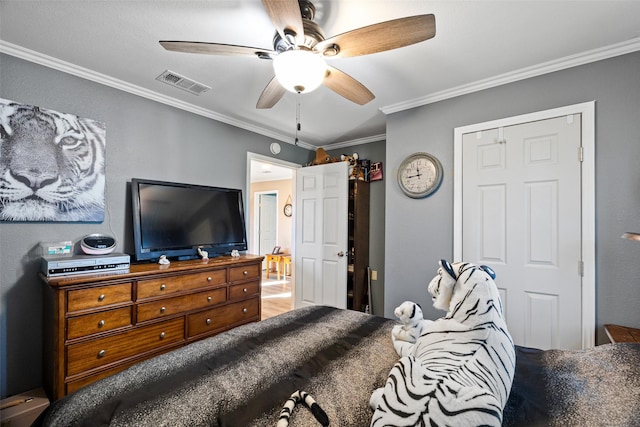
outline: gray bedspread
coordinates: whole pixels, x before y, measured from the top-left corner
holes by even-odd
[[[368,407],[369,396],[375,388],[383,386],[389,371],[398,358],[391,344],[391,329],[395,321],[352,311],[325,307],[307,307],[257,323],[242,326],[213,337],[140,363],[122,372],[92,384],[54,403],[40,418],[39,423],[46,426],[275,426],[282,406],[290,395],[299,389],[309,392],[326,412],[333,426],[368,426],[373,412]],[[600,346],[588,351],[546,351],[516,347],[517,364],[513,388],[504,413],[504,426],[639,426],[640,418],[640,344],[617,344]],[[298,405],[291,419],[291,427],[314,427],[319,425],[308,409]]]
[[[398,358],[392,346],[390,335],[394,321],[353,311],[322,307],[308,307],[260,322],[246,325],[143,362],[115,375],[92,384],[60,400],[47,414],[42,424],[52,426],[85,425],[144,426],[275,426],[282,406],[291,394],[299,389],[309,392],[325,411],[334,426],[368,426],[372,413],[368,406],[370,394],[375,388],[383,386],[390,369]],[[319,426],[309,411],[298,404],[291,420],[291,426]]]

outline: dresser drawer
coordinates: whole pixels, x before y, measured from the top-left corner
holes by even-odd
[[[229,287],[229,300],[240,300],[259,293],[260,291],[260,287],[259,280],[255,282],[245,283],[243,284],[233,285]]]
[[[132,307],[126,307],[118,309],[105,311],[86,315],[70,318],[67,321],[67,339],[72,339],[107,331],[122,327],[128,326],[132,324],[131,317]]]
[[[138,304],[137,309],[137,322],[143,322],[147,320],[180,313],[221,303],[226,301],[226,287],[222,287],[203,292],[159,300],[147,303]]]
[[[200,273],[188,274],[180,276],[167,277],[158,279],[142,280],[138,281],[137,296],[137,300],[162,296],[177,292],[197,289],[209,286],[224,284],[226,281],[226,273],[224,269],[222,270],[217,270]]]
[[[183,317],[135,329],[108,337],[98,339],[83,343],[73,344],[68,346],[67,376],[75,375],[88,370],[102,366],[167,345],[184,341],[184,319]]]
[[[233,267],[229,269],[229,281],[233,282],[234,281],[256,278],[260,277],[261,271],[261,265],[254,264],[250,265],[238,267]]]
[[[103,307],[119,303],[132,302],[132,287],[131,283],[124,283],[124,284],[104,286],[78,290],[69,291],[67,295],[68,299],[68,312],[72,312],[89,309]]]
[[[259,316],[259,298],[252,299],[226,305],[221,307],[192,314],[188,316],[188,334],[189,338],[205,333],[215,331],[222,328],[226,328],[230,326],[250,319]]]
[[[132,360],[115,366],[115,367],[104,370],[102,370],[95,374],[77,379],[66,383],[66,394],[69,394],[87,385],[122,371],[140,362],[140,359],[132,359]],[[171,347],[167,348],[163,348],[162,350],[152,354],[142,360],[160,355],[174,350],[177,347]]]

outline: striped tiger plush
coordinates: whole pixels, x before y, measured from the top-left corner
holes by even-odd
[[[444,317],[425,325],[421,335],[405,355],[392,368],[384,388],[373,391],[370,404],[375,411],[370,426],[442,426],[446,425],[467,426],[500,426],[502,422],[502,413],[510,392],[515,369],[515,349],[503,316],[503,307],[494,280],[495,274],[489,267],[466,263],[450,263],[441,259],[438,273],[428,285],[428,289],[433,298],[435,307],[447,309],[447,313]]]
[[[411,301],[405,301],[393,311],[395,315],[402,323],[394,326],[392,330],[392,340],[394,348],[400,356],[408,355],[413,345],[421,335],[425,325],[433,321],[423,319],[423,313],[419,304]]]
[[[298,390],[291,395],[281,410],[279,420],[276,427],[288,427],[290,418],[296,405],[302,401],[309,409],[320,424],[325,427],[330,425],[329,418],[325,412],[307,392]]]
[[[105,156],[105,129],[103,123],[63,113],[0,99],[0,221],[102,221],[104,216]]]

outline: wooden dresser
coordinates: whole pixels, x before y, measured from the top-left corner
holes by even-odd
[[[611,324],[605,324],[604,327],[606,333],[612,343],[630,342],[635,343],[640,343],[640,329],[623,326],[619,325]]]
[[[243,324],[260,320],[261,269],[263,257],[247,255],[239,258],[223,257],[208,260],[174,261],[169,265],[147,264],[132,265],[128,271],[120,272],[48,278],[40,274],[45,283],[44,314],[44,386],[50,398],[56,400],[87,384],[120,371],[138,362]]]

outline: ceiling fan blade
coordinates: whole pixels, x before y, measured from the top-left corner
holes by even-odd
[[[273,107],[282,97],[286,91],[286,90],[278,81],[274,76],[263,91],[256,105],[256,108],[261,109],[267,109]]]
[[[263,5],[267,12],[274,26],[282,38],[286,40],[286,29],[296,34],[296,43],[303,44],[304,40],[304,28],[299,4],[297,0],[262,0]]]
[[[314,49],[323,53],[327,48],[333,57],[350,57],[370,54],[399,48],[427,40],[435,36],[435,18],[433,14],[426,14],[396,19],[375,24],[350,31],[327,39],[317,44]],[[336,49],[337,53],[333,54]]]
[[[359,82],[347,74],[331,66],[327,66],[327,74],[323,81],[323,84],[341,96],[359,105],[363,105],[369,102],[375,98],[372,92]]]
[[[182,41],[160,41],[159,43],[167,50],[171,51],[189,53],[216,55],[239,56],[256,56],[260,58],[271,58],[276,55],[276,52],[266,49],[233,45],[213,43],[204,42]]]

